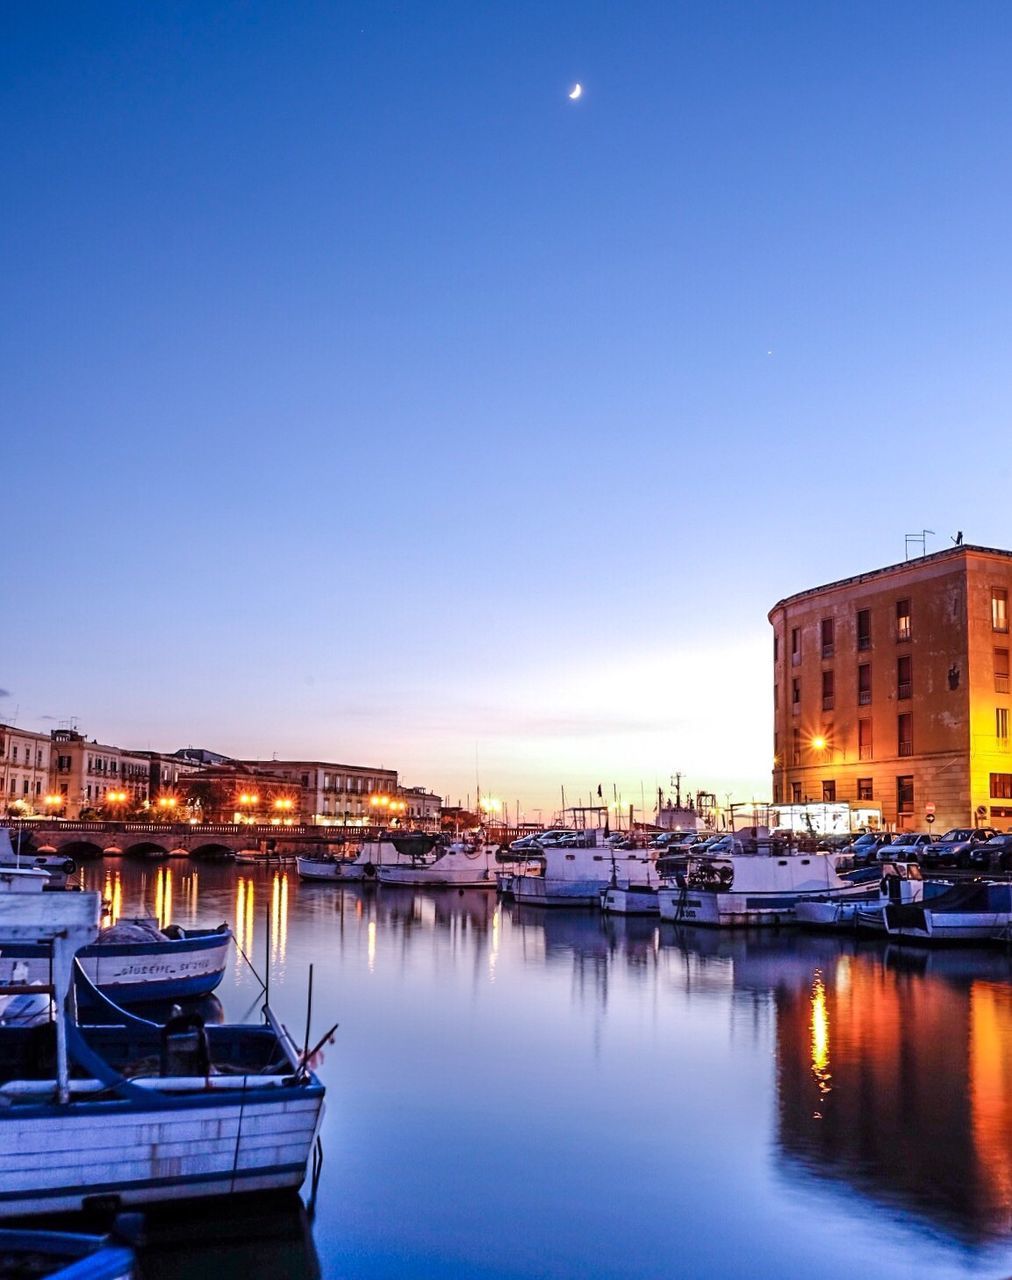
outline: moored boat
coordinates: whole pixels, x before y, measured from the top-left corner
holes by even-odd
[[[77,958],[87,978],[101,993],[118,1005],[205,996],[221,983],[233,934],[225,923],[214,929],[183,929],[176,925],[161,931],[152,918],[123,920],[99,932],[95,942],[83,948]],[[0,949],[0,993],[4,986],[47,983],[49,979],[49,947],[42,943],[25,942],[9,944]],[[80,997],[87,1003],[87,986]]]
[[[848,874],[845,878],[857,881],[867,878],[868,886],[865,892],[844,897],[827,894],[806,898],[798,902],[795,908],[795,918],[801,927],[823,930],[874,933],[885,933],[884,910],[889,904],[914,903],[945,893],[952,885],[948,882],[923,880],[921,869],[916,863],[886,862],[875,868]],[[881,879],[871,880],[880,873]]]
[[[193,1013],[160,1026],[123,1013],[120,1025],[82,1028],[76,1017],[73,970],[76,952],[97,938],[101,908],[98,893],[0,895],[0,947],[38,941],[50,947],[52,988],[59,1017],[44,1027],[0,1027],[0,1217],[79,1211],[96,1196],[115,1206],[299,1188],[304,1179],[321,1112],[324,1089],[268,1007],[264,1009],[265,1025],[207,1026]]]
[[[537,869],[532,873],[527,866],[515,874],[512,883],[513,896],[519,904],[543,906],[600,906],[601,892],[614,882],[626,886],[652,883],[654,861],[646,850],[612,848],[603,841],[603,831],[589,830],[579,834],[579,841],[545,848],[530,863]]]
[[[717,927],[756,926],[774,927],[795,922],[797,903],[813,897],[835,900],[867,894],[867,882],[843,878],[837,870],[837,855],[830,853],[803,853],[778,849],[764,833],[736,843],[735,851],[688,858],[685,870],[661,887],[658,896],[661,919]]]
[[[635,884],[609,885],[600,891],[601,908],[606,914],[627,915],[659,915],[658,889],[656,884]]]
[[[21,1280],[130,1280],[136,1275],[134,1254],[132,1249],[107,1237],[59,1231],[0,1229],[0,1276]]]
[[[928,944],[977,943],[1001,938],[1012,926],[1012,882],[980,880],[951,885],[944,893],[911,903],[890,902],[882,908],[883,929],[889,938]]]
[[[470,839],[453,839],[437,836],[415,837],[411,844],[400,842],[399,857],[395,862],[384,862],[377,866],[376,874],[380,884],[440,887],[473,888],[496,888],[496,855],[500,846],[485,842],[480,834]]]

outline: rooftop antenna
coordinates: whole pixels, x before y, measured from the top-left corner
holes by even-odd
[[[950,537],[950,541],[952,541],[955,546],[959,546],[963,545],[963,531],[958,529],[956,534],[954,537]]]
[[[926,536],[935,536],[934,531],[927,529],[923,529],[918,533],[909,533],[905,535],[905,561],[915,557],[911,557],[911,548],[920,547],[920,556],[926,555]]]

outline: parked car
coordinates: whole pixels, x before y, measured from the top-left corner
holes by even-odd
[[[848,848],[853,840],[853,836],[847,833],[841,834],[826,834],[819,837],[816,843],[816,851],[823,852],[840,852]]]
[[[920,862],[923,851],[935,843],[933,836],[927,832],[918,833],[905,832],[896,834],[890,844],[880,846],[875,856],[879,862],[888,860],[906,862]]]
[[[955,867],[971,866],[970,854],[975,847],[984,843],[1000,833],[990,828],[953,828],[946,832],[928,849],[924,850],[920,860],[923,866],[930,868]]]
[[[511,851],[536,853],[540,847],[557,844],[563,836],[574,834],[573,829],[567,828],[556,828],[536,832],[519,838],[511,843],[509,847]]]
[[[1012,870],[1012,833],[994,835],[986,841],[971,846],[967,853],[967,865],[975,869],[986,871],[995,870]]]
[[[892,844],[893,835],[888,832],[868,832],[858,837],[844,852],[852,858],[855,867],[873,865],[877,861],[879,849],[883,846]]]

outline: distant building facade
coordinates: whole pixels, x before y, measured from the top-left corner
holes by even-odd
[[[1012,595],[1012,552],[961,544],[947,550],[798,593],[778,602],[768,616],[774,630],[774,803],[834,802],[881,805],[884,824],[897,829],[927,829],[927,816],[934,816],[936,832],[957,824],[1012,826],[1012,781],[1009,608]]]
[[[6,813],[27,816],[47,811],[46,799],[49,795],[51,739],[49,734],[37,733],[0,723],[0,803]]]
[[[389,812],[391,801],[396,800],[398,792],[397,771],[382,768],[313,761],[279,760],[240,762],[247,768],[266,771],[296,787],[303,797],[303,821],[324,825],[359,825],[385,820],[383,814]]]
[[[443,798],[422,787],[410,787],[400,786],[396,793],[398,801],[405,807],[398,815],[399,819],[407,824],[418,826],[435,827],[439,825]]]
[[[146,761],[123,749],[88,739],[76,730],[58,729],[51,734],[50,761],[51,792],[59,799],[58,813],[62,818],[75,819],[90,811],[100,811],[103,817],[118,817],[143,807],[149,800],[149,767]]]

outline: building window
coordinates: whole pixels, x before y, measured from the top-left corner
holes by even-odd
[[[18,752],[19,750],[17,746],[12,746],[12,754],[11,756],[12,762],[16,764],[18,760]]]
[[[779,647],[778,638],[778,634],[774,632],[773,643],[773,655],[775,664],[778,660],[778,653]]]
[[[823,803],[835,803],[836,799],[836,787],[835,780],[824,780],[822,784],[822,797]]]
[[[914,810],[914,779],[912,775],[901,775],[896,778],[897,808],[898,814],[912,814]]]
[[[800,804],[802,800],[802,790],[801,783],[797,782],[793,782],[791,785],[792,797],[792,803],[796,804]]]
[[[773,803],[778,806],[781,802],[781,786],[779,780],[775,780],[773,784]],[[412,814],[415,812],[412,808]]]
[[[995,691],[1001,693],[1009,693],[1009,649],[994,649],[994,673]]]
[[[801,633],[800,628],[792,628],[791,633],[791,653],[792,665],[798,665],[801,660]]]
[[[833,709],[834,705],[834,674],[832,670],[827,670],[822,672],[822,707],[824,711]]]
[[[869,760],[873,758],[872,741],[872,721],[868,719],[863,719],[858,721],[858,751],[860,760]]]
[[[799,728],[794,728],[792,735],[792,764],[796,766],[801,764],[801,732]]]
[[[1005,707],[999,707],[995,709],[996,725],[996,737],[1002,741],[1007,741],[1008,737],[1008,709]]]
[[[776,715],[778,711],[779,695],[779,687],[778,682],[774,682],[774,712]]]
[[[912,695],[912,658],[908,654],[897,659],[897,697],[901,700],[910,699]]]
[[[1008,591],[1004,588],[992,588],[992,627],[995,632],[1008,633]]]
[[[912,729],[912,715],[908,713],[902,713],[897,718],[898,754],[902,756],[911,756],[913,752]]]
[[[896,635],[897,641],[909,641],[911,637],[911,615],[909,598],[897,602],[896,609]]]
[[[873,778],[857,778],[857,800],[860,802],[870,802],[874,800]]]
[[[858,705],[870,705],[872,698],[871,663],[859,664],[858,671]]]
[[[823,659],[831,658],[834,653],[834,622],[832,618],[822,619],[821,626],[821,649]]]
[[[793,714],[799,714],[800,710],[801,694],[801,686],[800,679],[796,677],[792,679],[792,710]]]
[[[857,612],[857,646],[859,651],[869,650],[871,646],[871,635],[870,610],[864,609]]]
[[[1012,774],[990,773],[990,797],[998,799],[1012,799]]]

